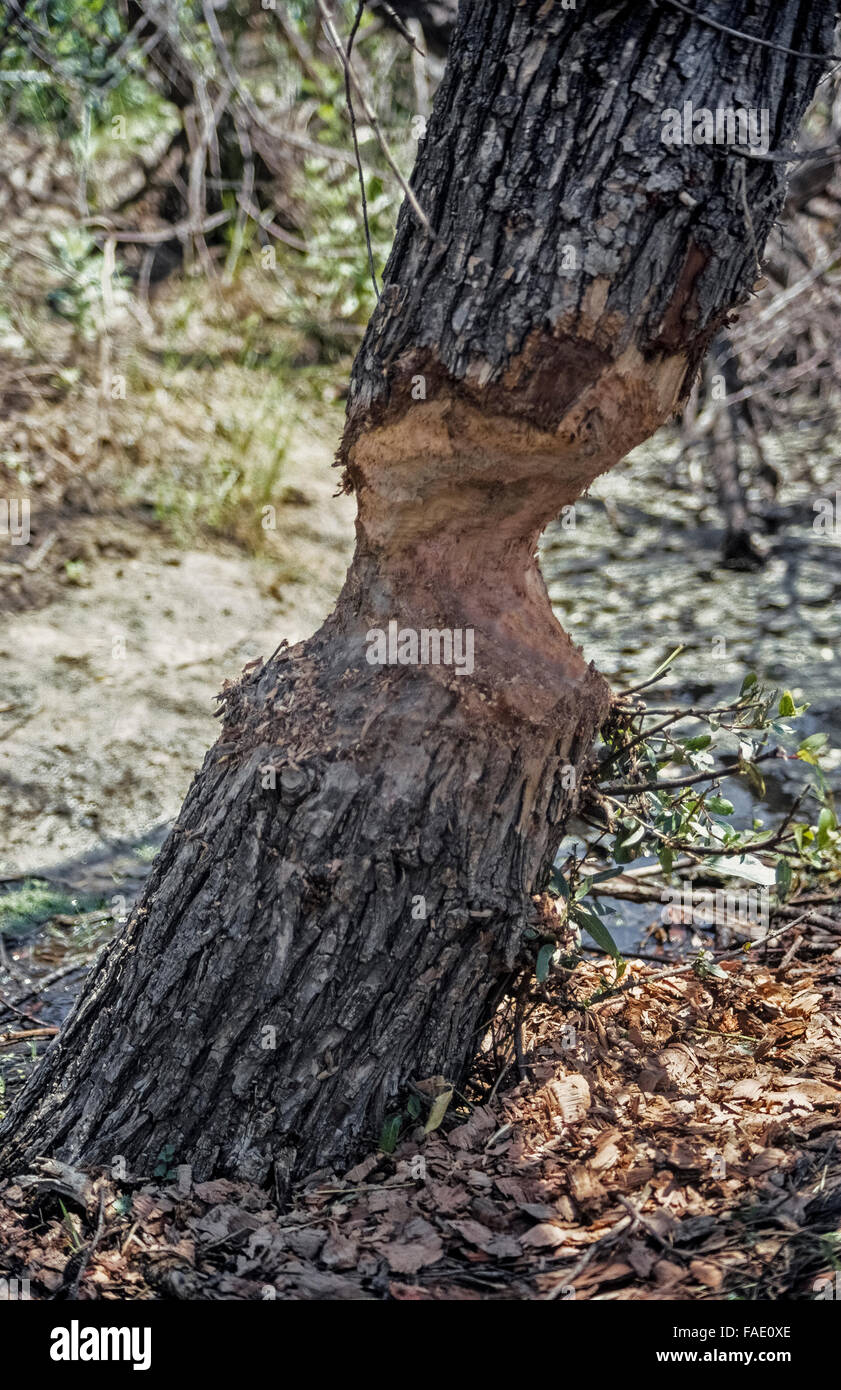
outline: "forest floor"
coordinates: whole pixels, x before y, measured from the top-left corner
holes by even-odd
[[[841,1254],[841,1110],[841,948],[817,953],[801,942],[775,964],[741,959],[724,962],[725,980],[705,981],[635,963],[628,989],[583,1011],[580,1004],[600,983],[596,966],[581,965],[564,991],[545,992],[527,1019],[522,1039],[523,1080],[517,1080],[514,1050],[507,1058],[488,1045],[468,1098],[457,1097],[437,1130],[407,1132],[390,1155],[376,1150],[341,1177],[328,1169],[311,1175],[281,1207],[265,1189],[221,1179],[194,1184],[166,1153],[154,1174],[123,1181],[46,1162],[0,1186],[0,1275],[28,1281],[29,1296],[36,1299],[605,1300],[811,1299],[832,1296]]]

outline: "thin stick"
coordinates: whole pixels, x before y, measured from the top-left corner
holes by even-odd
[[[676,658],[685,650],[685,644],[680,644],[665,660],[648,679],[636,685],[617,692],[617,699],[645,689],[659,681],[667,672]]]
[[[605,795],[633,794],[634,792],[663,791],[678,789],[707,780],[714,780],[737,774],[742,770],[742,764],[736,762],[717,768],[688,775],[682,778],[635,784],[631,782],[608,783],[602,786],[596,783],[596,790]],[[759,755],[752,761],[757,763],[787,756],[780,750],[775,748]]]
[[[586,1269],[597,1254],[602,1252],[618,1239],[624,1233],[630,1233],[640,1222],[639,1213],[633,1212],[629,1216],[621,1218],[604,1236],[594,1242],[568,1273],[563,1273],[563,1281],[553,1287],[544,1297],[544,1301],[551,1301],[557,1299],[563,1290],[574,1286],[574,1282]]]
[[[58,1034],[59,1030],[56,1026],[49,1027],[45,1026],[31,1029],[0,1034],[0,1048],[13,1047],[19,1042],[39,1038],[51,1037]]]
[[[40,1019],[6,1000],[1,994],[0,996],[0,1008],[4,1008],[19,1017],[29,1022],[34,1024],[38,1027],[42,1026],[43,1020]]]
[[[370,230],[364,172],[359,145],[356,117],[353,102],[350,73],[352,48],[364,9],[365,0],[358,0],[358,5],[349,36],[344,64],[345,92],[360,188],[364,229],[370,275],[376,299],[379,301],[380,293],[377,282]]]
[[[826,65],[833,61],[841,61],[841,54],[831,52],[824,54],[798,50],[734,29],[697,12],[679,0],[665,0],[665,2],[698,22],[725,34],[750,43],[809,61],[820,62]]]
[[[392,7],[386,0],[381,0],[378,8],[384,11],[401,35],[416,53],[425,59],[427,55],[417,44],[408,27]]]
[[[568,1001],[568,1006],[584,1011],[610,998],[624,993],[633,988],[641,988],[648,984],[667,980],[694,970],[697,961],[693,960],[687,964],[627,981],[623,984],[614,986],[583,1003]],[[750,952],[782,935],[787,931],[809,917],[809,913],[805,913],[795,921],[788,923],[750,944]],[[720,958],[724,961],[736,961],[745,959],[746,953],[744,949],[733,955],[725,955]],[[714,955],[721,954],[715,951]]]
[[[67,1299],[72,1300],[78,1299],[80,1284],[85,1273],[91,1257],[95,1251],[100,1240],[104,1227],[105,1189],[101,1188],[99,1196],[99,1202],[96,1228],[92,1239],[87,1245],[81,1258],[77,1272],[67,1292]]]
[[[342,62],[349,80],[361,102],[366,118],[375,134],[388,164],[399,183],[402,190],[417,218],[430,237],[435,235],[428,219],[411,188],[399,169],[379,125],[378,119],[370,106],[357,76],[349,61],[323,0],[315,0],[325,29]]]

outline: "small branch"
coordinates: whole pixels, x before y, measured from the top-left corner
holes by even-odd
[[[0,1034],[0,1049],[15,1046],[18,1042],[56,1036],[59,1031],[58,1027],[43,1026],[27,1030],[11,1032]]]
[[[408,27],[392,7],[386,0],[379,0],[378,9],[382,10],[388,17],[393,25],[405,40],[420,57],[426,59],[427,55],[423,49],[417,44]]]
[[[812,908],[808,909],[806,913],[797,918],[797,908],[783,905],[775,909],[780,915],[789,916],[794,915],[796,921],[805,920],[810,923],[835,933],[841,933],[841,920],[834,919],[817,912]],[[794,925],[794,921],[787,924]]]
[[[354,40],[363,14],[365,0],[358,0],[358,6],[349,36],[345,59],[344,58],[345,93],[351,127],[351,131],[360,187],[363,221],[370,275],[376,300],[380,300],[380,293],[377,281],[370,231],[364,173],[359,145],[356,117],[353,102],[351,80],[351,57]]]
[[[668,791],[696,784],[705,780],[715,780],[726,776],[735,775],[743,770],[743,764],[737,762],[704,772],[700,772],[681,778],[636,784],[632,782],[610,783],[603,785],[595,784],[598,791],[602,794],[611,795],[632,794],[636,792],[659,791]],[[777,748],[757,756],[753,761],[757,763],[779,758],[786,758],[786,754]]]
[[[531,1077],[526,1063],[523,1042],[523,1027],[525,1004],[530,985],[529,977],[525,975],[517,995],[514,1020],[514,1044],[518,1073],[521,1080],[531,1081]]]
[[[262,210],[243,193],[236,194],[238,203],[263,231],[268,232],[272,237],[295,250],[306,254],[313,250],[311,243],[305,242],[287,232],[272,220],[271,211]]]
[[[634,988],[641,988],[648,984],[667,980],[695,970],[696,961],[694,960],[681,966],[647,975],[637,979],[631,979],[622,984],[613,986],[583,1003],[572,1001],[566,1001],[568,1006],[584,1012],[595,1005],[622,994]],[[810,917],[808,912],[755,941],[751,941],[748,948],[751,952],[773,940]],[[744,948],[736,954],[728,954],[717,951],[712,953],[723,961],[735,961],[744,960],[747,953]]]
[[[434,237],[434,232],[414,193],[400,171],[382,132],[377,118],[370,106],[356,74],[349,61],[326,6],[324,0],[315,0],[325,29],[342,62],[348,80],[352,85],[360,101],[367,120],[373,130],[388,164],[398,181],[403,192],[419,221],[430,237]]]
[[[674,661],[685,649],[685,644],[680,644],[670,655],[655,671],[651,677],[637,685],[627,688],[615,693],[618,699],[641,691],[656,683],[663,678],[672,665]]]
[[[1,994],[0,996],[0,1007],[5,1009],[19,1017],[35,1025],[39,1028],[42,1026],[42,1020],[6,1000]]]
[[[99,1195],[99,1202],[96,1228],[92,1239],[85,1248],[79,1261],[78,1268],[65,1296],[69,1300],[78,1300],[80,1285],[90,1260],[97,1247],[104,1229],[105,1190],[101,1187]],[[76,1257],[72,1257],[71,1264]]]
[[[749,43],[809,61],[818,62],[826,65],[834,61],[841,61],[841,55],[831,52],[824,54],[798,50],[734,29],[708,17],[678,0],[659,0],[660,3],[665,3],[687,15],[697,22],[727,35]]]
[[[634,1211],[631,1215],[621,1218],[607,1233],[592,1244],[569,1272],[562,1272],[562,1279],[543,1297],[544,1301],[556,1300],[566,1288],[574,1288],[575,1280],[585,1271],[596,1255],[602,1253],[619,1239],[623,1234],[631,1234],[640,1222],[640,1215]]]
[[[145,232],[137,230],[115,230],[111,228],[104,217],[92,217],[84,219],[81,224],[100,228],[107,232],[108,237],[117,242],[154,245],[177,239],[183,240],[194,232],[205,233],[231,220],[233,214],[229,209],[211,215],[197,225],[190,219],[156,231]]]
[[[704,856],[745,856],[760,850],[774,850],[781,855],[796,856],[798,852],[784,850],[778,848],[787,831],[788,820],[772,835],[760,841],[743,843],[736,845],[724,845],[705,847],[680,844],[675,845],[670,837],[634,812],[637,823],[644,826],[645,830],[669,848],[698,859]],[[612,804],[621,812],[625,811],[623,804],[610,795],[605,795],[604,799]],[[593,828],[602,829],[597,823]]]

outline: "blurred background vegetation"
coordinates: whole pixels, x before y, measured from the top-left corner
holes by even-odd
[[[0,188],[0,390],[5,404],[0,466],[18,486],[37,489],[41,506],[68,504],[86,487],[113,487],[126,502],[148,508],[180,538],[204,529],[259,549],[269,537],[261,509],[275,498],[294,425],[340,402],[350,360],[374,303],[372,276],[382,274],[399,205],[442,69],[454,0],[339,5],[324,0],[11,0],[0,26],[0,110],[5,145]],[[761,541],[784,523],[785,488],[798,474],[787,466],[791,443],[818,491],[832,480],[820,461],[837,433],[838,160],[821,152],[838,144],[839,86],[827,78],[806,123],[789,196],[756,302],[718,341],[685,416],[666,481],[717,513],[724,561],[739,568],[760,567],[767,554]],[[357,140],[370,242],[369,258],[342,51],[351,35]],[[61,537],[51,563],[62,560]]]
[[[49,507],[71,508],[84,492],[104,490],[152,513],[181,539],[203,529],[259,548],[269,538],[261,508],[276,504],[292,430],[340,400],[350,358],[374,304],[341,63],[313,3],[135,4],[127,0],[37,2],[7,7],[0,34],[3,47],[0,104],[4,143],[0,248],[0,384],[5,404],[0,463],[12,487],[37,490],[42,519]],[[431,58],[419,76],[418,58],[394,23],[366,12],[356,40],[354,62],[397,164],[409,173],[417,149],[413,118],[428,108]],[[393,231],[401,191],[361,111],[358,126],[374,264],[381,271]],[[63,559],[60,536],[50,566]],[[335,430],[337,409],[325,411]]]

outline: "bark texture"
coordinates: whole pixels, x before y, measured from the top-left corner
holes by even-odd
[[[357,551],[335,613],[311,640],[273,656],[224,693],[224,723],[124,934],[95,966],[79,1004],[2,1129],[7,1170],[40,1153],[149,1171],[165,1144],[201,1178],[215,1171],[276,1178],[347,1159],[378,1135],[387,1106],[404,1085],[435,1074],[463,1077],[495,992],[511,971],[573,800],[568,769],[580,773],[609,703],[608,689],[555,622],[534,555],[542,527],[670,414],[688,389],[707,342],[756,277],[756,256],[784,195],[783,166],[720,147],[663,145],[661,110],[684,105],[767,108],[774,147],[792,138],[821,70],[817,65],[721,33],[666,6],[634,3],[567,9],[552,0],[472,0],[463,8],[412,184],[434,232],[404,206],[380,304],[356,361],[341,457],[359,506]],[[393,620],[400,630],[472,630],[475,668],[470,676],[446,665],[368,665],[365,635]],[[789,0],[760,15],[748,0],[733,0],[727,22],[794,49],[828,50],[834,7]]]

